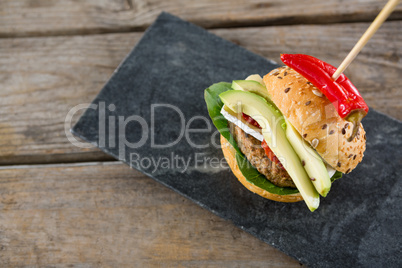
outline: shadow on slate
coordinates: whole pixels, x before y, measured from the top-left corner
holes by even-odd
[[[265,74],[278,65],[189,23],[166,13],[162,13],[153,25],[148,28],[140,42],[121,64],[96,98],[77,123],[72,130],[75,135],[97,146],[105,152],[121,160],[223,218],[232,221],[235,225],[311,267],[401,267],[401,232],[402,190],[401,155],[402,123],[372,110],[363,121],[367,132],[367,149],[363,161],[356,170],[334,183],[328,197],[321,200],[320,208],[312,214],[303,202],[288,204],[266,200],[250,192],[241,185],[225,165],[219,166],[216,161],[224,163],[222,152],[212,144],[219,144],[219,136],[208,115],[203,96],[205,88],[216,82],[243,79],[251,73]],[[182,124],[192,129],[207,129],[204,133],[182,132]]]

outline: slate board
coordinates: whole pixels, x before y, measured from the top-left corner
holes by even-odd
[[[74,134],[97,146],[105,152],[121,160],[223,218],[232,221],[235,225],[311,267],[402,267],[401,245],[402,201],[401,158],[402,123],[372,109],[363,121],[367,134],[367,149],[363,161],[356,170],[334,183],[328,197],[321,200],[320,208],[312,214],[303,202],[288,204],[275,202],[261,198],[242,187],[226,166],[221,151],[212,144],[219,144],[219,137],[208,115],[203,96],[205,88],[216,82],[243,79],[249,74],[256,73],[263,75],[278,65],[222,39],[198,27],[166,13],[162,13],[148,29],[141,40],[118,68],[93,102],[93,106],[87,110],[72,130]],[[202,128],[207,129],[204,133],[180,132],[183,122],[193,129]],[[175,143],[167,148],[154,148],[169,143]],[[190,144],[206,145],[202,148],[195,148]],[[184,167],[183,159],[189,163],[189,168]],[[152,110],[155,118],[152,125]]]

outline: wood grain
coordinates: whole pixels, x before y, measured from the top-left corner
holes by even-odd
[[[310,0],[306,1],[288,0],[281,1],[273,0],[240,0],[236,1],[228,0],[217,1],[211,0],[174,0],[170,1],[150,0],[111,0],[107,1],[89,0],[9,0],[0,2],[0,37],[67,35],[125,32],[137,30],[144,30],[156,17],[161,11],[166,11],[207,28],[229,27],[238,26],[300,24],[315,24],[342,22],[372,21],[385,4],[386,0],[345,1],[331,0],[324,1],[318,0]],[[402,19],[402,6],[398,6],[390,19]]]
[[[64,121],[68,112],[77,105],[90,103],[121,61],[142,36],[143,32],[161,11],[166,11],[206,28],[231,28],[211,30],[216,34],[279,63],[279,53],[301,53],[312,54],[337,66],[387,1],[383,0],[322,1],[318,0],[297,1],[249,0],[198,1],[178,0],[167,1],[153,0],[0,0],[0,98],[0,165],[17,165],[0,167],[0,267],[245,267],[300,267],[298,262],[255,238],[138,172],[131,169],[94,148],[81,148],[73,146],[66,137]],[[402,6],[399,6],[389,20],[378,32],[348,70],[347,74],[358,87],[370,106],[402,120],[401,46]],[[73,124],[84,110],[79,110],[73,119]],[[50,164],[48,163],[85,162],[72,164]],[[48,165],[23,165],[36,163]]]
[[[49,163],[83,161],[112,160],[95,148],[84,149],[73,146],[66,137],[64,123],[67,113],[77,105],[90,102],[96,95],[121,61],[141,37],[143,33],[125,33],[84,36],[33,38],[0,39],[0,79],[1,83],[0,98],[0,164]],[[279,62],[279,53],[302,53],[311,54],[337,66],[370,23],[346,23],[333,25],[307,25],[222,29],[211,30],[212,32],[261,55]],[[371,107],[402,120],[402,82],[400,78],[402,74],[402,37],[400,33],[402,21],[396,21],[385,23],[352,64],[346,73],[358,88]]]
[[[255,238],[177,194],[158,183],[121,163],[94,163],[61,165],[0,167],[0,267],[64,267],[68,266],[81,267],[205,267],[239,267],[243,266],[264,267],[300,267],[298,262]]]
[[[212,31],[218,35],[242,46],[249,50],[280,63],[280,53],[299,53],[313,55],[337,67],[350,51],[370,24],[364,23],[354,23],[350,24],[340,24],[320,26],[307,26],[303,25],[236,29],[230,30],[222,29]],[[359,90],[369,106],[402,121],[402,82],[400,78],[402,74],[402,36],[400,32],[402,21],[389,22],[382,26],[347,69],[345,73]]]
[[[44,38],[10,39],[0,40],[0,79],[2,83],[2,89],[0,93],[0,149],[0,163],[5,164],[20,163],[49,163],[100,160],[107,160],[104,154],[95,149],[83,149],[72,146],[66,137],[64,122],[69,111],[77,105],[90,103],[109,78],[119,63],[138,41],[142,34],[117,35],[110,34],[101,36]],[[84,110],[79,110],[73,120],[72,126]]]

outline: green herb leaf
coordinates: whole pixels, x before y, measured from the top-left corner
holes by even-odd
[[[338,171],[337,170],[331,178],[331,183],[340,178],[343,176],[343,173]]]
[[[204,96],[209,114],[215,126],[221,134],[235,149],[238,153],[242,154],[229,129],[228,122],[221,113],[221,110],[224,104],[219,97],[219,94],[229,90],[233,90],[230,83],[222,82],[212,85],[204,91]]]

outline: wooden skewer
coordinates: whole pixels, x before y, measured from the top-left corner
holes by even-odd
[[[354,59],[378,29],[392,12],[398,4],[399,4],[400,0],[389,0],[382,10],[373,22],[353,48],[347,56],[343,61],[334,74],[333,73],[332,79],[335,80],[338,78]]]

